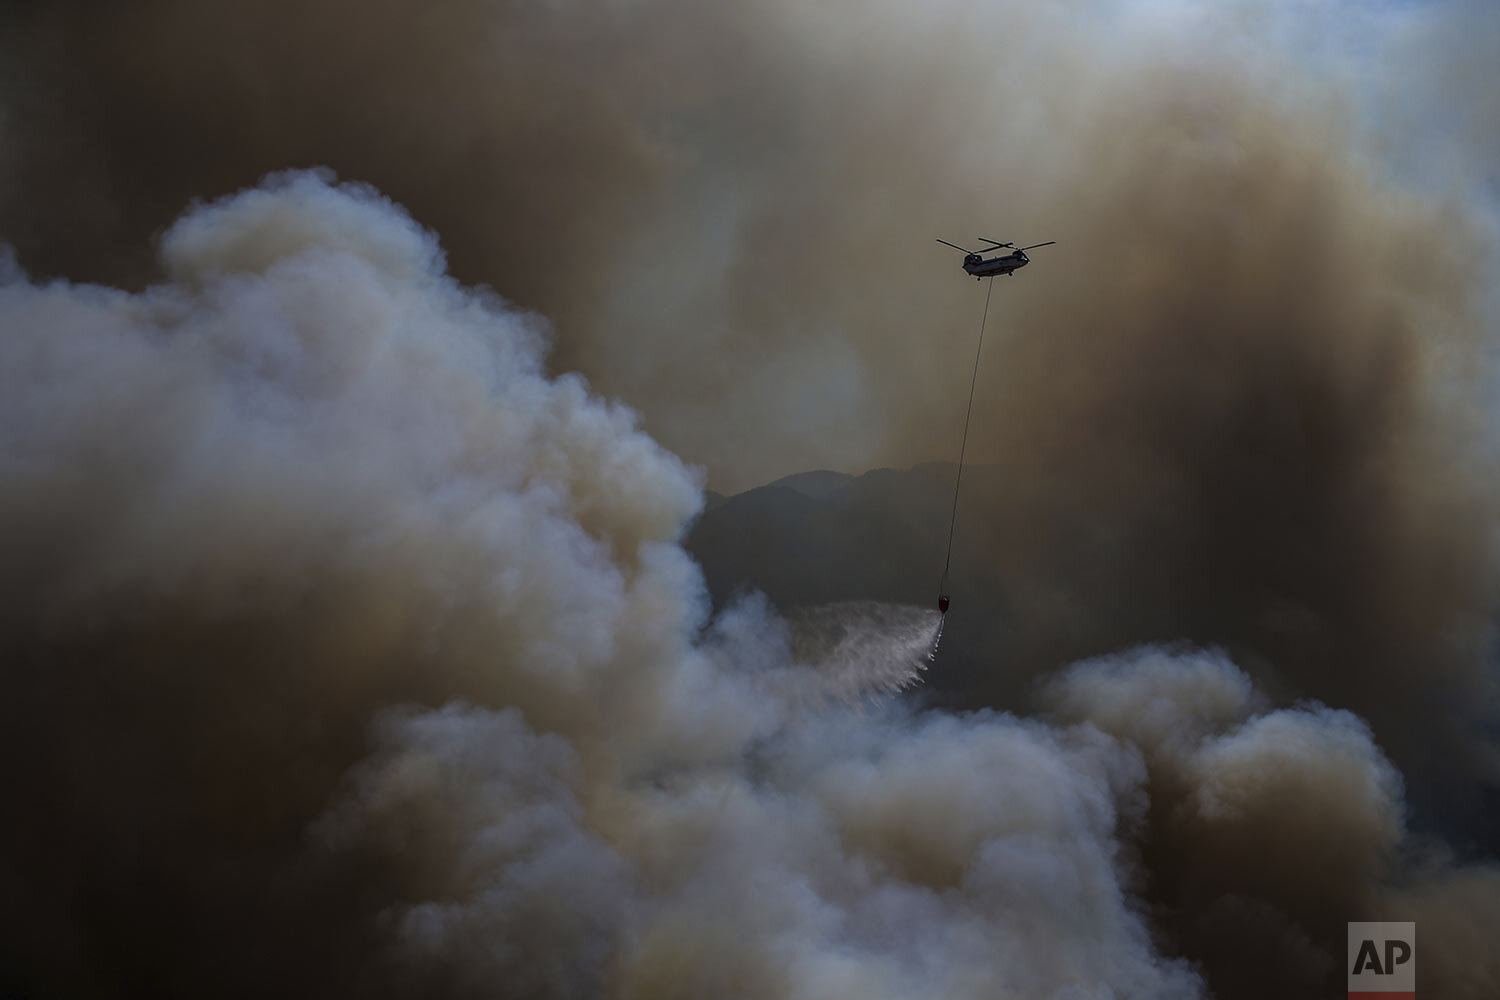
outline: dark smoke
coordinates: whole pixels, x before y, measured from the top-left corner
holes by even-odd
[[[1404,761],[1467,761],[1494,776],[1495,758],[1474,741],[1476,724],[1494,718],[1493,618],[1496,605],[1494,441],[1487,379],[1490,321],[1479,309],[1484,260],[1455,211],[1379,185],[1353,160],[1332,158],[1317,123],[1263,117],[1244,106],[1226,122],[1233,100],[1212,80],[1198,80],[1193,92],[1113,123],[1158,153],[1100,196],[1085,194],[1088,215],[1102,231],[1132,229],[1127,247],[1091,244],[1070,255],[1069,268],[1040,268],[1006,314],[1016,334],[1003,327],[976,418],[998,469],[976,498],[974,535],[984,540],[1014,614],[1007,642],[1018,662],[1042,666],[1140,641],[1188,638],[1236,648],[1283,698],[1316,697],[1374,720],[1385,744]],[[1074,261],[1088,274],[1113,273],[1078,295]],[[1186,142],[1155,141],[1164,130],[1188,132]]]
[[[139,285],[153,274],[144,246],[190,199],[215,197],[289,165],[317,163],[375,184],[443,234],[458,276],[491,284],[557,321],[556,368],[582,370],[602,390],[632,402],[667,446],[708,467],[717,487],[739,488],[816,465],[849,468],[932,459],[952,434],[977,305],[964,299],[953,257],[931,238],[1060,239],[1002,298],[995,321],[1012,339],[1045,342],[1082,326],[1091,336],[1126,310],[1146,330],[1181,327],[1176,277],[1229,314],[1349,278],[1356,298],[1408,283],[1442,303],[1442,291],[1399,275],[1467,259],[1463,224],[1434,259],[1421,232],[1456,220],[1365,179],[1348,142],[1352,116],[1324,84],[1232,23],[1189,35],[1198,49],[1105,3],[900,6],[708,5],[662,0],[602,11],[592,4],[524,5],[487,0],[440,4],[152,2],[127,5],[76,2],[12,5],[3,32],[11,50],[0,227],[34,273]],[[1476,39],[1491,19],[1478,9],[1450,18]],[[1399,55],[1416,66],[1426,37],[1408,30]],[[1358,308],[1326,317],[1337,324],[1362,320]],[[1047,379],[1066,392],[1066,365]],[[1479,53],[1446,64],[1486,65]]]
[[[1434,122],[1405,104],[1373,124],[1331,84],[1249,29],[1264,5],[1173,35],[1110,3],[868,5],[199,3],[10,4],[0,16],[0,231],[35,281],[8,272],[0,303],[0,641],[5,667],[0,769],[15,816],[0,839],[0,990],[24,995],[1019,996],[1320,996],[1339,988],[1345,919],[1421,921],[1424,992],[1487,998],[1500,980],[1484,936],[1500,896],[1487,832],[1459,858],[1410,809],[1484,811],[1495,773],[1492,302],[1484,167],[1395,177],[1370,152]],[[677,542],[700,503],[698,478],[568,370],[640,411],[647,430],[727,490],[816,465],[852,468],[952,457],[981,293],[930,238],[968,239],[1060,240],[997,288],[971,455],[991,468],[968,501],[966,557],[995,583],[955,607],[1000,610],[999,625],[969,649],[990,667],[979,701],[1017,707],[1034,676],[1042,719],[825,704],[899,682],[927,621],[911,611],[828,612],[813,643],[751,600],[710,619],[702,579]],[[1391,44],[1409,68],[1455,44],[1436,82],[1491,65],[1492,14],[1469,6],[1429,12]],[[423,225],[371,192],[296,173],[205,207],[270,172],[313,162],[378,186]],[[1470,85],[1459,149],[1483,157],[1491,95]]]

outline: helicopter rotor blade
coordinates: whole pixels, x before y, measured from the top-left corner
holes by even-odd
[[[1047,241],[1047,242],[1036,244],[1021,248],[1023,250],[1027,250],[1048,245],[1054,245],[1057,241]]]
[[[993,244],[992,249],[997,249],[1007,247],[1013,247],[1014,243],[996,241],[992,239],[980,237],[983,242]]]
[[[957,245],[941,239],[937,239],[938,242],[963,252],[967,254],[971,252],[966,248]]]

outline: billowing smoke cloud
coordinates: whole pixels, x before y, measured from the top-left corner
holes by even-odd
[[[954,457],[982,292],[932,237],[1060,240],[996,292],[969,456],[996,468],[989,488],[976,478],[961,546],[996,585],[956,606],[1006,610],[997,643],[955,618],[950,649],[984,650],[964,692],[974,704],[1016,705],[1019,679],[1135,643],[1184,639],[1226,647],[1284,702],[1307,696],[1360,713],[1402,763],[1496,770],[1475,728],[1493,716],[1494,515],[1490,208],[1475,192],[1500,176],[1478,135],[1493,103],[1484,87],[1497,20],[1492,4],[1321,13],[1309,31],[1280,5],[1110,2],[883,4],[515,4],[486,0],[351,10],[341,2],[238,4],[156,0],[138,4],[47,3],[7,9],[0,229],[32,271],[138,285],[157,273],[143,249],[191,198],[215,197],[289,165],[319,163],[377,185],[442,234],[460,278],[489,284],[557,323],[552,371],[575,370],[640,413],[647,431],[726,491],[817,466],[851,469]]]
[[[289,962],[349,977],[340,960],[360,947],[317,930],[344,895],[281,869],[361,748],[373,712],[391,704],[464,698],[523,709],[529,724],[609,741],[623,764],[635,739],[661,738],[704,754],[756,727],[753,714],[716,718],[714,690],[679,647],[700,614],[694,567],[671,541],[700,501],[691,473],[634,429],[628,412],[592,401],[581,381],[541,376],[542,324],[489,296],[461,290],[443,274],[437,242],[373,194],[297,175],[188,215],[163,238],[162,261],[172,280],[136,296],[100,288],[12,283],[4,291],[4,624],[7,655],[6,776],[31,820],[6,830],[10,895],[57,908],[55,920],[13,910],[5,937],[68,989],[112,991],[124,982],[198,993],[232,960],[249,993],[283,980]],[[226,955],[208,944],[247,933],[269,950],[259,964],[243,946]]]
[[[1414,835],[1403,798],[1451,782],[1450,807],[1493,773],[1495,559],[1486,209],[1488,92],[1494,13],[1481,5],[1402,11],[1384,54],[1410,71],[1440,48],[1444,70],[1377,102],[1376,122],[1259,33],[1260,4],[1235,5],[1229,22],[1145,28],[1118,3],[880,5],[504,4],[187,3],[8,5],[0,38],[0,230],[38,281],[10,275],[3,294],[0,414],[4,779],[20,816],[0,834],[4,989],[35,994],[993,995],[1324,995],[1339,984],[1343,920],[1363,916],[1423,921],[1423,979],[1450,996],[1493,996],[1498,973],[1483,957],[1500,877]],[[1079,657],[1185,638],[1232,655],[1149,651],[1077,667],[1041,691],[1052,722],[838,707],[837,700],[901,682],[928,637],[917,613],[802,633],[751,602],[711,619],[697,571],[676,541],[700,503],[697,475],[567,370],[636,408],[650,433],[726,489],[817,465],[852,468],[951,456],[980,300],[932,235],[985,236],[1061,241],[996,295],[970,454],[993,471],[975,478],[963,555],[997,582],[958,601],[945,648],[977,652],[966,609],[1003,610],[977,701],[1014,706],[1028,680]],[[459,286],[429,233],[374,194],[295,174],[171,221],[188,205],[306,162],[374,182],[443,234],[454,272],[556,320],[550,364],[545,323],[488,292]],[[1400,178],[1361,153],[1369,130],[1399,153]],[[1426,144],[1457,117],[1458,146]],[[55,274],[130,289],[46,283]]]
[[[1423,960],[1446,996],[1487,996],[1496,971],[1462,928],[1494,920],[1493,872],[1433,858],[1407,863],[1401,780],[1354,715],[1314,706],[1276,712],[1222,656],[1156,651],[1074,667],[1047,690],[1051,722],[786,696],[889,684],[889,665],[932,641],[926,613],[845,607],[789,627],[752,601],[709,621],[701,577],[676,542],[700,500],[693,473],[575,379],[544,376],[542,323],[448,277],[435,240],[373,191],[292,173],[185,215],[161,242],[167,281],[137,293],[11,278],[0,293],[4,577],[3,777],[17,817],[3,832],[5,989],[24,995],[686,996],[1240,996],[1243,952],[1220,956],[1206,926],[1246,931],[1283,996],[1320,996],[1340,975],[1343,919],[1412,906],[1454,923],[1452,940],[1423,936]],[[878,648],[873,632],[890,636],[863,683],[840,650]]]
[[[1272,712],[1242,673],[1221,655],[1145,648],[1131,654],[1080,663],[1048,681],[1044,698],[1060,720],[1089,723],[1139,749],[1148,772],[1150,833],[1143,843],[1160,928],[1168,939],[1215,971],[1214,988],[1218,996],[1303,995],[1307,983],[1325,981],[1325,991],[1339,988],[1342,955],[1318,943],[1356,913],[1377,914],[1369,919],[1431,919],[1438,953],[1422,972],[1424,988],[1484,993],[1500,985],[1500,965],[1469,949],[1462,927],[1500,906],[1494,865],[1459,866],[1435,844],[1408,835],[1402,778],[1378,749],[1367,726],[1353,714],[1311,703]],[[1447,966],[1460,952],[1470,957],[1457,966]]]
[[[1117,797],[1141,775],[1107,740],[1005,721],[870,717],[789,701],[792,633],[749,604],[705,634],[702,581],[674,540],[699,503],[693,475],[575,380],[542,377],[539,322],[445,277],[435,241],[373,192],[296,174],[187,214],[162,240],[167,282],[137,294],[16,279],[4,289],[6,644],[5,779],[24,821],[5,831],[7,976],[21,993],[309,993],[566,996],[909,994],[924,983],[964,996],[1005,984],[1041,996],[1076,981],[1192,996],[1196,977],[1154,951],[1114,866]],[[837,651],[877,626],[868,608],[820,646]],[[933,637],[930,617],[894,613],[898,631]],[[833,693],[854,683],[839,653]],[[1053,894],[1054,870],[1069,873],[1070,892]]]

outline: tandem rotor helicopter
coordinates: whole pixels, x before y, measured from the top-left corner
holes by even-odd
[[[965,272],[979,279],[1001,275],[1009,276],[1030,262],[1025,251],[1054,244],[1055,240],[1017,248],[1013,243],[980,237],[980,241],[988,245],[977,251],[940,239],[936,241],[966,254],[962,266]],[[986,291],[984,312],[980,321],[979,337],[960,447],[957,472],[943,572],[939,582],[937,606],[939,613],[945,617],[950,607],[948,584],[961,483],[966,451],[967,439],[986,321],[988,316],[990,296],[993,290],[993,282]],[[983,255],[1008,248],[1009,253],[987,258]],[[941,639],[942,628],[940,624],[931,655],[936,655],[936,642]]]
[[[1029,261],[1025,251],[1039,247],[1056,244],[1054,240],[1019,248],[1015,248],[1013,243],[995,241],[981,236],[980,240],[991,245],[979,251],[973,251],[941,239],[936,241],[965,253],[963,268],[967,273],[979,278],[1013,274],[1015,270],[1025,266]],[[1004,248],[1012,248],[1010,253],[986,259],[983,255]]]

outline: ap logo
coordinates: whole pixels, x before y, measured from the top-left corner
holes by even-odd
[[[1416,975],[1415,971],[1416,953],[1415,922],[1349,922],[1348,927],[1348,1000],[1414,1000]]]

